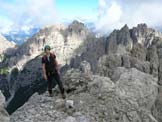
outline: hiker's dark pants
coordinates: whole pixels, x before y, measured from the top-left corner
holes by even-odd
[[[46,73],[47,75],[48,91],[50,95],[51,93],[52,95],[52,91],[53,85],[54,87],[57,83],[61,92],[61,94],[64,94],[64,88],[61,80],[60,77],[59,73],[57,72],[54,73],[50,72],[51,73]],[[54,81],[55,79],[55,83]]]

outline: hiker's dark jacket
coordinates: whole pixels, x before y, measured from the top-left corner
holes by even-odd
[[[45,63],[46,74],[47,73],[54,73],[58,70],[56,69],[57,67],[56,58],[55,54],[51,53],[50,54],[49,59],[45,54],[42,58],[42,64]]]

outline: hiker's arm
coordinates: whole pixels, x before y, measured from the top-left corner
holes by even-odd
[[[55,53],[53,53],[54,58],[56,67],[56,69],[59,73],[59,65],[57,60],[56,57]]]
[[[47,79],[46,71],[45,67],[45,63],[42,64],[43,76],[46,81]]]
[[[56,68],[58,72],[59,70],[59,65],[56,59],[55,58]]]

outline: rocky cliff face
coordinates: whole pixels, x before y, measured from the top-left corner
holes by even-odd
[[[1,35],[0,36],[0,89],[2,92],[6,97],[7,98],[10,96],[9,91],[9,84],[7,79],[8,69],[8,64],[6,63],[5,62],[9,56],[7,55],[12,55],[13,53],[16,49],[17,48],[15,44],[11,42],[10,42],[5,38]]]
[[[143,47],[147,48],[152,45],[153,39],[154,41],[157,37],[162,38],[162,33],[150,28],[148,28],[146,24],[140,24],[136,27],[134,27],[131,29],[130,30],[126,24],[123,28],[120,29],[122,30],[114,30],[107,39],[107,43],[108,43],[106,48],[107,53],[116,52],[118,44],[119,45],[124,45],[127,50],[131,50],[133,47],[133,45],[137,43],[142,45]]]
[[[154,37],[158,37],[162,38],[162,33],[155,30],[151,28],[148,28],[146,24],[139,24],[138,26],[133,28],[133,29],[130,30],[131,37],[134,41],[135,44],[137,42],[146,47],[149,47],[152,43],[152,41],[156,38]]]
[[[5,53],[12,53],[12,48],[16,48],[16,47],[15,43],[9,42],[6,38],[1,35],[0,36],[0,55],[4,54]],[[1,60],[2,56],[1,58],[0,56],[0,62]]]
[[[139,24],[138,26],[133,28],[134,29],[129,29],[126,24],[121,30],[116,30],[110,34],[110,35],[107,39],[106,51],[110,60],[114,60],[115,61],[115,65],[120,66],[124,65],[126,67],[134,67],[140,70],[141,71],[152,74],[156,77],[159,77],[159,84],[161,81],[161,55],[162,34],[150,28],[148,28],[146,24]],[[114,56],[117,54],[119,56]],[[110,68],[114,66],[113,64]],[[117,62],[118,60],[118,64]]]
[[[4,107],[5,103],[5,98],[1,92],[0,90],[0,122],[9,122],[10,120],[9,116]]]

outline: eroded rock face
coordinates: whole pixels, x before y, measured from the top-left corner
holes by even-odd
[[[85,60],[89,62],[91,66],[92,72],[97,72],[96,65],[97,67],[96,63],[97,65],[99,58],[105,54],[105,47],[106,43],[105,38],[96,38],[91,35],[92,36],[88,36],[87,38],[87,42],[86,40],[85,43],[81,46],[83,46],[83,50],[81,54],[77,55],[71,59],[70,66],[70,67],[75,68],[79,68],[81,62]]]
[[[131,37],[134,41],[134,43],[138,43],[137,42],[145,47],[149,47],[152,43],[153,40],[157,37],[158,37],[162,38],[162,34],[160,32],[153,30],[155,29],[148,28],[146,24],[138,24],[138,26],[133,28],[133,29],[130,30],[131,36]]]
[[[122,28],[120,29],[122,30],[116,30],[111,33],[107,40],[108,44],[106,45],[107,47],[107,53],[111,53],[116,52],[117,48],[118,48],[118,45],[122,45],[126,47],[125,48],[129,50],[131,49],[133,44],[133,39],[132,41],[128,26],[126,25]]]
[[[158,70],[159,66],[159,60],[157,52],[157,50],[156,46],[152,45],[154,46],[150,46],[148,49],[147,54],[147,59],[150,63],[150,73],[154,75],[152,76],[158,77],[158,72],[159,68]]]
[[[6,38],[1,35],[0,36],[0,55],[5,54],[3,53],[12,54],[12,52],[16,47],[15,43],[9,42]],[[0,61],[1,63],[1,59]]]
[[[39,92],[40,93],[45,91],[46,89],[46,84],[47,84],[45,80],[43,79],[42,75],[41,58],[40,56],[39,56],[34,59],[30,61],[25,65],[23,70],[21,71],[20,71],[16,68],[14,68],[11,72],[10,79],[11,79],[9,83],[9,90],[12,96],[13,94],[14,96],[13,98],[8,100],[7,103],[7,108],[6,108],[9,113],[10,114],[15,111],[15,110],[26,102],[30,96],[34,94],[35,92]]]
[[[157,37],[158,37],[162,38],[162,34],[160,32],[153,30],[155,29],[148,28],[146,24],[139,24],[138,26],[133,28],[134,29],[129,29],[127,25],[126,25],[122,28],[119,30],[114,30],[107,39],[107,53],[116,52],[118,45],[124,45],[127,50],[131,50],[134,44],[138,44],[137,43],[142,45],[142,46],[146,48],[152,45],[153,40]]]
[[[10,119],[9,116],[4,107],[5,103],[5,98],[1,92],[0,90],[0,122],[9,122]]]
[[[129,69],[130,68],[135,68],[141,71],[142,72],[144,72],[150,74],[150,62],[146,61],[142,61],[134,57],[129,54],[124,54],[124,55],[117,53],[113,54],[111,54],[102,56],[99,60],[98,65],[98,73],[103,76],[107,76],[111,78],[113,77],[113,74],[117,67],[124,67]]]
[[[157,120],[152,116],[151,109],[156,99],[158,92],[157,78],[155,78],[148,74],[143,73],[133,68],[130,69],[120,68],[120,73],[115,83],[108,77],[105,77],[91,74],[91,78],[87,77],[87,76],[84,72],[88,72],[89,66],[87,65],[83,65],[86,70],[76,69],[71,69],[64,75],[63,79],[65,87],[68,92],[66,100],[60,99],[60,94],[55,93],[55,96],[52,98],[48,97],[47,93],[40,95],[36,94],[32,96],[28,102],[11,115],[11,122],[21,122],[22,120],[25,122],[31,121],[35,121],[42,122],[40,121],[57,122],[61,121],[64,122],[96,122],[106,121],[121,122],[157,122]]]
[[[137,43],[138,44],[134,44],[132,49],[131,52],[132,56],[138,59],[138,60],[145,61],[146,61],[146,53],[147,49],[143,46],[141,44]]]

